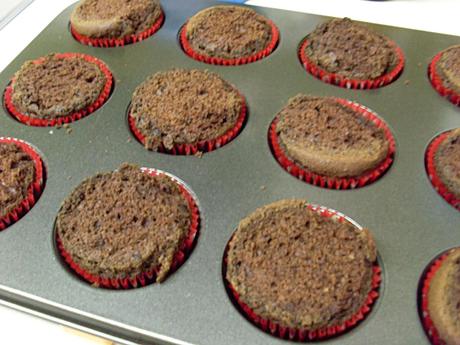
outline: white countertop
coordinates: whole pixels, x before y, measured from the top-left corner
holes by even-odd
[[[247,4],[285,9],[302,12],[340,17],[349,17],[353,19],[383,24],[460,36],[460,26],[457,21],[460,10],[460,0],[396,0],[382,1],[348,0],[249,0]],[[4,69],[61,11],[71,4],[75,0],[36,0],[0,31],[0,41],[3,47],[0,57],[0,72]],[[62,327],[47,321],[4,307],[0,306],[1,343],[8,344],[44,343],[48,345],[86,345],[99,343],[94,339],[88,339],[67,331]],[[183,0],[184,2],[193,0]]]

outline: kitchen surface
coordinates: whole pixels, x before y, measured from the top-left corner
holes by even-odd
[[[252,0],[247,2],[241,1],[236,2],[259,6],[336,17],[349,17],[356,20],[430,32],[460,36],[460,27],[458,23],[458,13],[460,13],[460,0],[395,0],[379,1],[357,0],[324,0],[320,1],[306,0]],[[53,19],[74,2],[73,0],[0,0],[0,39],[4,47],[0,55],[0,72],[4,69]],[[75,325],[62,326],[60,320],[43,320],[40,315],[31,315],[22,311],[20,307],[4,303],[0,308],[0,323],[2,327],[2,343],[9,344],[45,343],[49,345],[66,344],[84,345],[89,344],[106,344],[111,342],[69,329]],[[192,0],[183,0],[185,6]],[[59,51],[58,45],[54,50]]]

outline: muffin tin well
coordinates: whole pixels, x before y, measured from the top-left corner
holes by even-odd
[[[222,257],[227,242],[240,220],[260,206],[285,198],[300,198],[341,211],[373,232],[384,266],[384,290],[378,300],[378,305],[361,325],[339,338],[322,342],[326,344],[429,344],[417,313],[417,285],[426,263],[437,254],[460,242],[460,213],[438,196],[425,173],[424,156],[427,145],[438,133],[460,126],[460,109],[438,94],[429,83],[426,66],[438,52],[459,42],[459,37],[367,24],[373,29],[393,39],[405,54],[405,67],[399,78],[387,86],[372,90],[351,90],[324,83],[306,72],[299,62],[297,48],[304,37],[327,17],[262,8],[254,8],[275,23],[280,31],[280,41],[273,53],[261,60],[250,64],[228,67],[201,63],[184,54],[177,38],[178,32],[187,19],[200,10],[219,2],[204,0],[195,1],[161,0],[166,21],[155,34],[139,43],[108,49],[82,45],[73,38],[68,28],[71,6],[59,15],[0,75],[0,84],[3,90],[23,62],[54,52],[74,52],[88,54],[104,61],[113,73],[116,87],[108,101],[90,116],[70,124],[70,128],[27,126],[13,119],[4,108],[0,112],[0,135],[22,139],[39,148],[47,169],[46,187],[38,201],[26,216],[0,233],[0,303],[19,306],[48,318],[59,319],[119,338],[124,342],[166,344],[274,344],[287,344],[251,325],[233,306],[226,293],[221,271]],[[126,291],[95,289],[65,270],[54,248],[53,225],[62,201],[82,180],[98,172],[116,169],[124,161],[169,172],[187,183],[197,196],[202,219],[199,240],[192,254],[180,269],[163,283]],[[273,158],[267,139],[268,129],[273,118],[287,100],[299,93],[346,98],[370,108],[389,125],[396,140],[396,156],[390,170],[375,183],[359,189],[338,191],[309,185],[287,174]],[[175,67],[207,69],[217,73],[240,90],[246,98],[250,115],[241,133],[226,145],[201,157],[170,155],[146,151],[133,137],[127,122],[126,111],[133,91],[148,75]]]

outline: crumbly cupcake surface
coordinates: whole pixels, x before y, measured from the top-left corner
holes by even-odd
[[[249,56],[265,49],[271,41],[272,35],[272,31],[269,21],[263,16],[248,8],[235,6],[215,6],[201,11],[190,19],[186,26],[186,33],[188,41],[196,52],[207,56],[225,58],[229,59]]]
[[[460,249],[456,249],[451,251],[446,259],[442,262],[441,266],[436,272],[431,281],[428,293],[428,309],[429,315],[438,333],[440,338],[444,341],[446,345],[458,345],[460,342],[460,283]]]
[[[456,45],[458,46],[453,46],[447,49],[442,53],[441,57],[436,66],[437,71],[443,82],[449,88],[460,94],[460,45]]]
[[[191,221],[191,210],[178,185],[166,176],[153,176],[143,172],[138,167],[124,164],[116,171],[97,175],[82,182],[63,203],[56,220],[56,230],[65,250],[79,266],[89,273],[104,278],[132,278],[142,273],[158,267],[157,282],[162,281],[170,271],[175,255],[189,232]]]
[[[79,34],[87,36],[91,38],[122,38],[129,35],[136,35],[150,28],[160,17],[162,13],[159,0],[82,0],[75,8],[71,15],[71,22],[72,26]]]
[[[101,93],[106,83],[106,78],[104,74],[96,64],[77,56],[67,57],[58,57],[53,53],[38,63],[33,61],[27,61],[15,75],[12,87],[12,102],[19,112],[30,117],[41,119],[53,119],[69,115],[86,108],[95,102]]]
[[[448,189],[454,195],[456,199],[460,199],[460,129],[454,129],[440,145],[435,155],[435,160],[434,158],[436,172],[441,180]]]
[[[376,247],[368,230],[360,230],[351,224],[322,216],[307,208],[306,202],[299,200],[283,200],[258,209],[248,217],[241,221],[228,246],[226,279],[239,295],[240,300],[250,307],[257,315],[286,327],[301,329],[314,330],[324,327],[339,325],[356,313],[364,303],[370,291],[373,273],[372,265],[376,260]]]
[[[288,104],[277,115],[278,121],[276,128],[280,143],[287,156],[308,170],[323,175],[333,177],[349,177],[358,176],[376,167],[384,160],[388,153],[389,147],[384,131],[352,109],[341,104],[332,98],[325,98],[302,95],[298,95],[289,100]]]
[[[170,150],[177,144],[193,144],[203,141],[215,139],[234,127],[241,113],[242,107],[242,98],[236,89],[217,75],[208,71],[175,69],[170,71],[158,73],[150,77],[138,87],[133,94],[130,113],[134,120],[137,128],[145,138],[145,144],[148,149],[157,150],[162,146]]]
[[[311,33],[307,36],[308,44],[306,47],[306,54],[313,63],[322,68],[328,72],[337,74],[348,78],[360,80],[373,80],[389,72],[397,64],[397,59],[393,48],[387,38],[360,24],[354,22],[347,18],[342,19],[334,19],[320,25]]]
[[[0,217],[6,216],[22,203],[27,198],[29,186],[33,183],[35,174],[35,165],[31,157],[15,144],[0,143]]]

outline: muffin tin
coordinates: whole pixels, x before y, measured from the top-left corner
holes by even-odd
[[[422,32],[370,24],[369,26],[395,40],[405,53],[406,63],[403,73],[394,83],[375,90],[349,90],[321,82],[304,70],[297,56],[298,44],[326,17],[261,8],[256,10],[274,21],[280,30],[281,37],[277,49],[269,56],[257,62],[234,67],[214,66],[194,61],[181,50],[177,36],[182,25],[194,13],[217,2],[204,0],[196,1],[162,0],[166,21],[158,32],[144,41],[118,48],[96,48],[83,45],[74,40],[67,28],[71,7],[60,14],[0,75],[0,83],[4,89],[12,76],[25,60],[34,59],[52,52],[79,52],[92,55],[104,61],[114,74],[115,84],[111,97],[99,110],[85,118],[70,124],[72,131],[50,127],[39,128],[25,125],[14,120],[4,108],[0,111],[0,135],[18,138],[31,143],[43,157],[47,174],[46,187],[36,205],[19,221],[0,233],[0,293],[1,303],[97,333],[107,333],[125,343],[186,344],[287,344],[282,340],[271,336],[254,327],[235,309],[226,293],[221,271],[224,248],[239,221],[260,206],[285,198],[302,198],[340,211],[371,230],[375,237],[383,267],[381,295],[371,313],[364,322],[348,333],[322,344],[429,344],[420,322],[417,310],[417,287],[424,268],[437,254],[460,243],[460,213],[441,198],[431,185],[425,173],[424,160],[425,149],[434,136],[448,129],[460,127],[460,109],[438,95],[427,78],[427,66],[434,55],[449,46],[458,43],[459,37]],[[124,161],[167,171],[183,180],[196,195],[202,218],[200,234],[196,247],[184,265],[163,283],[126,291],[112,291],[94,288],[82,281],[65,267],[55,248],[53,228],[56,215],[63,200],[83,179],[96,173],[116,169]],[[296,179],[281,168],[271,154],[267,138],[270,122],[288,99],[298,93],[342,97],[361,103],[376,112],[390,127],[396,139],[395,161],[387,173],[375,183],[359,189],[338,191],[313,186]],[[132,92],[147,75],[174,67],[208,69],[216,72],[237,87],[248,100],[249,117],[241,133],[230,143],[201,157],[168,155],[146,151],[130,132],[127,120],[127,110]]]

